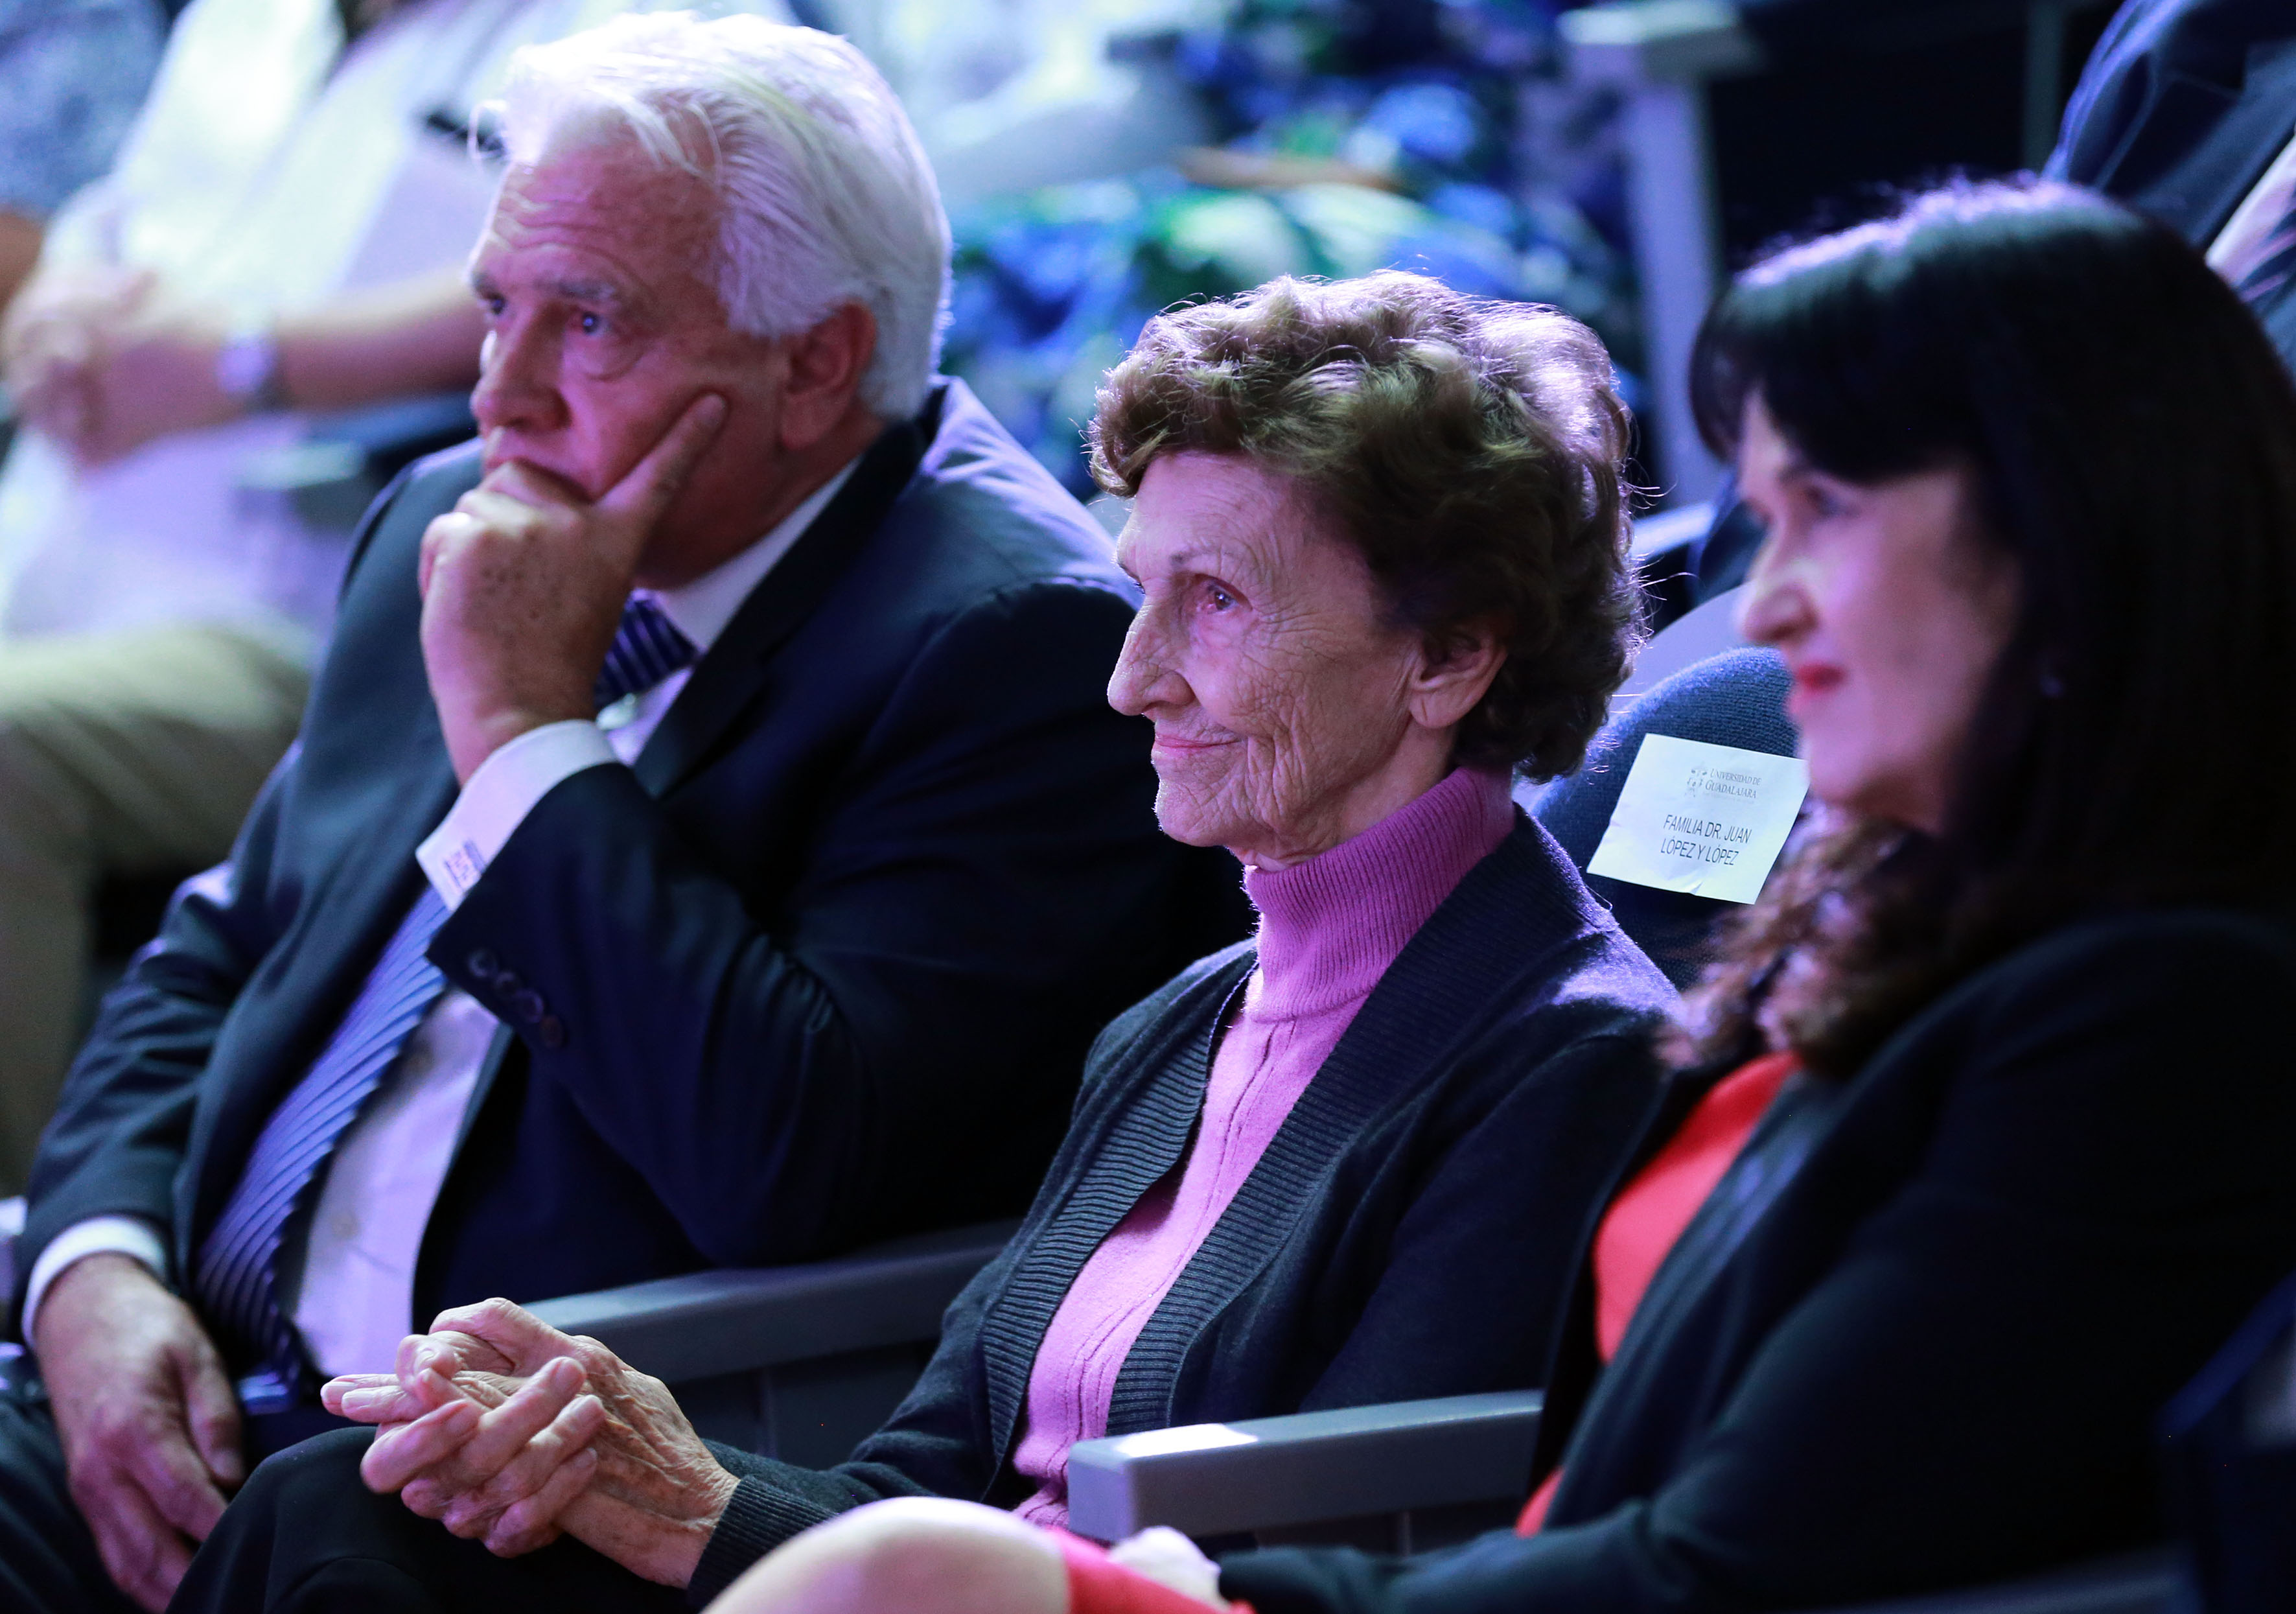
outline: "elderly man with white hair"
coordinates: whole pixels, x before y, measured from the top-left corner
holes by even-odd
[[[1144,729],[1102,699],[1133,601],[1098,526],[934,363],[949,243],[934,183],[900,109],[857,53],[830,36],[758,21],[634,17],[519,57],[502,112],[511,163],[469,271],[488,325],[473,444],[417,465],[379,500],[360,537],[307,723],[222,867],[190,885],[98,1020],[37,1164],[17,1299],[39,1373],[0,1396],[0,1605],[25,1610],[162,1606],[251,1462],[332,1423],[314,1394],[324,1375],[389,1368],[399,1338],[447,1305],[586,1290],[704,1267],[800,1260],[881,1236],[1019,1210],[1060,1134],[1085,1048],[1103,1020],[1219,937],[1212,864],[1157,834]]]

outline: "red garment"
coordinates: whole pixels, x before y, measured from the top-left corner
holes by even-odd
[[[1635,1312],[1666,1256],[1743,1147],[1786,1079],[1800,1066],[1799,1056],[1788,1051],[1765,1055],[1745,1064],[1710,1089],[1667,1144],[1614,1198],[1597,1230],[1592,1256],[1595,1289],[1595,1330],[1597,1353],[1606,1363],[1615,1353]],[[1517,1520],[1517,1534],[1527,1536],[1538,1531],[1561,1478],[1559,1468],[1538,1489]]]
[[[1207,1614],[1207,1605],[1113,1562],[1103,1547],[1061,1528],[1048,1529],[1060,1549],[1067,1571],[1070,1614]],[[1229,1605],[1235,1614],[1253,1614],[1250,1605],[1239,1602]]]

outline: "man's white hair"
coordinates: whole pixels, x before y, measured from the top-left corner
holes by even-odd
[[[620,126],[660,160],[712,183],[723,206],[717,282],[731,325],[742,332],[777,337],[805,330],[846,302],[864,303],[876,319],[876,350],[859,391],[863,404],[884,420],[904,419],[919,410],[937,363],[948,290],[950,236],[936,180],[909,120],[884,80],[855,47],[835,36],[742,14],[706,21],[690,12],[622,15],[596,29],[514,54],[498,113],[509,160],[531,165],[564,140],[594,139]]]

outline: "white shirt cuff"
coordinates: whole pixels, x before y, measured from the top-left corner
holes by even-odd
[[[107,1214],[74,1223],[45,1247],[33,1268],[27,1289],[22,1336],[28,1341],[33,1339],[37,1311],[47,1290],[65,1270],[83,1258],[105,1252],[128,1256],[144,1265],[163,1283],[167,1281],[168,1260],[167,1245],[158,1226],[143,1217]]]
[[[474,771],[440,826],[416,848],[416,860],[450,913],[455,910],[521,823],[548,792],[568,777],[594,766],[619,762],[604,734],[594,722],[575,720],[549,724],[526,732],[498,748]]]

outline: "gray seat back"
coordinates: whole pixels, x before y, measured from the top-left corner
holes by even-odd
[[[1798,737],[1784,709],[1791,681],[1781,657],[1767,649],[1736,648],[1707,657],[1666,678],[1622,708],[1597,737],[1580,768],[1538,795],[1530,810],[1583,872],[1599,845],[1645,736],[1652,733],[1778,755],[1794,755]],[[1715,924],[1734,903],[1589,875],[1587,885],[1609,905],[1620,926],[1679,988],[1690,984],[1710,959]]]

